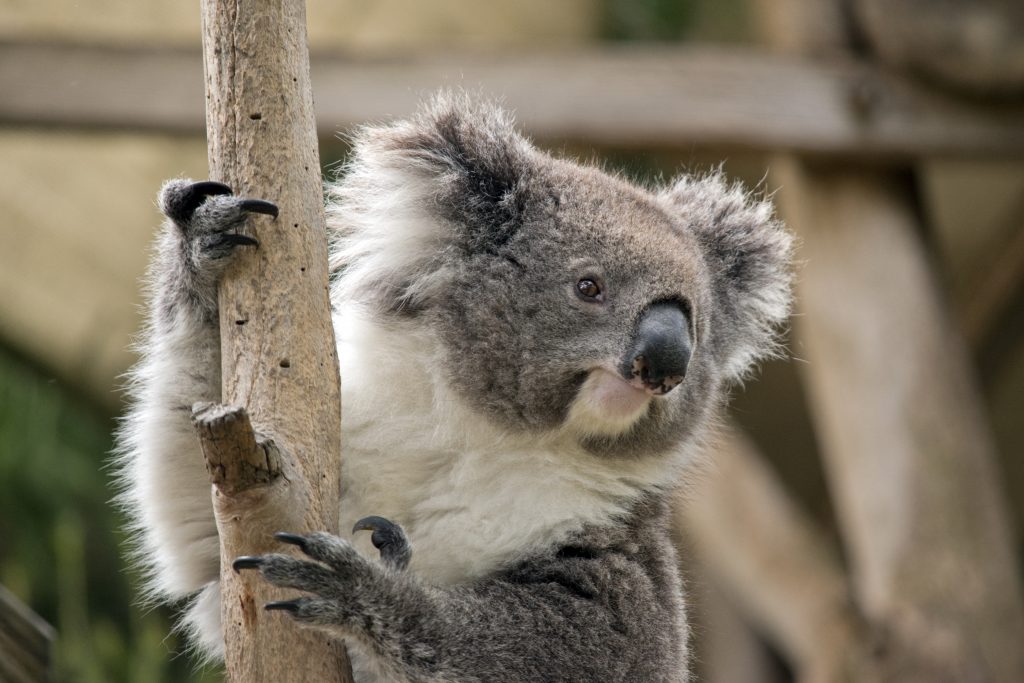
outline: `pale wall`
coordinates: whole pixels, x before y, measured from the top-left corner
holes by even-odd
[[[113,379],[132,362],[127,345],[139,322],[139,284],[155,229],[161,220],[155,205],[156,193],[164,179],[178,175],[206,176],[206,148],[203,140],[124,134],[77,134],[22,130],[0,130],[0,277],[0,338],[112,407],[117,403]]]
[[[509,48],[577,43],[595,37],[598,18],[598,0],[506,0],[488,3],[479,0],[307,0],[307,14],[312,48],[373,52],[438,47]],[[53,39],[139,45],[165,44],[197,45],[200,33],[200,0],[0,0],[0,39]]]

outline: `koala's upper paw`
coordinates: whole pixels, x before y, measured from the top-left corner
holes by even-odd
[[[303,536],[281,532],[274,535],[279,541],[295,545],[314,562],[280,554],[274,554],[255,557],[247,556],[237,558],[232,565],[236,572],[245,569],[259,569],[263,578],[275,586],[300,590],[314,595],[293,600],[268,603],[265,609],[287,611],[299,621],[326,626],[344,626],[358,614],[360,604],[372,598],[373,586],[382,578],[380,569],[364,558],[346,541],[326,533],[315,533]]]
[[[354,524],[353,533],[366,530],[372,530],[371,542],[380,553],[381,559],[384,564],[396,570],[404,570],[408,565],[411,559],[412,549],[401,527],[393,522],[378,516],[370,516],[361,519]]]
[[[187,256],[196,266],[204,259],[220,259],[230,255],[238,245],[258,246],[258,241],[252,237],[232,232],[242,225],[248,213],[257,213],[277,217],[279,207],[265,200],[234,197],[230,187],[215,181],[193,182],[180,179],[167,182],[161,191],[159,199],[160,208],[180,230],[186,242]]]
[[[234,193],[228,185],[214,181],[193,182],[182,179],[176,179],[166,183],[160,192],[159,203],[161,211],[179,225],[186,225],[191,219],[197,208],[210,196],[230,195]]]

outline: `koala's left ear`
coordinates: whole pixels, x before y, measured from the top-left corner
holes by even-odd
[[[766,200],[751,197],[739,184],[728,184],[719,172],[704,177],[682,176],[663,192],[662,197],[670,203],[671,210],[682,225],[696,236],[705,258],[712,278],[713,310],[711,314],[711,340],[714,352],[724,367],[730,379],[740,379],[758,358],[771,354],[777,349],[776,337],[779,326],[788,319],[791,301],[791,262],[794,239],[774,216],[772,205]]]

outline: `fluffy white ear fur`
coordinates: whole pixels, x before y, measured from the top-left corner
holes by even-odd
[[[722,366],[728,378],[741,380],[758,359],[777,353],[777,328],[788,320],[792,298],[790,264],[793,248],[793,238],[775,217],[770,201],[752,196],[740,183],[728,184],[721,171],[703,176],[682,175],[660,195],[669,208],[697,237],[705,253],[714,280],[716,347],[723,353]]]
[[[328,186],[327,218],[332,239],[331,272],[344,272],[344,278],[336,281],[332,291],[332,298],[336,303],[362,292],[380,291],[408,301],[429,297],[444,277],[435,260],[441,250],[447,232],[439,221],[429,218],[425,209],[432,200],[434,180],[407,165],[396,153],[371,154],[357,149],[358,159],[350,166],[345,183]]]
[[[536,151],[515,129],[511,115],[490,103],[473,101],[463,94],[443,93],[434,97],[413,118],[388,125],[363,127],[353,135],[351,159],[344,169],[344,182],[328,186],[328,224],[332,237],[331,272],[344,272],[345,285],[335,288],[335,300],[360,295],[364,300],[379,298],[411,307],[430,298],[446,280],[446,273],[442,263],[447,247],[470,244],[487,223],[514,215],[520,178],[530,168]]]

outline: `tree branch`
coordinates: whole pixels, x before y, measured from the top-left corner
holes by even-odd
[[[220,491],[234,495],[257,487],[271,484],[281,473],[280,453],[272,440],[257,438],[245,409],[241,407],[206,403],[194,405],[192,419],[202,447],[211,481]]]

